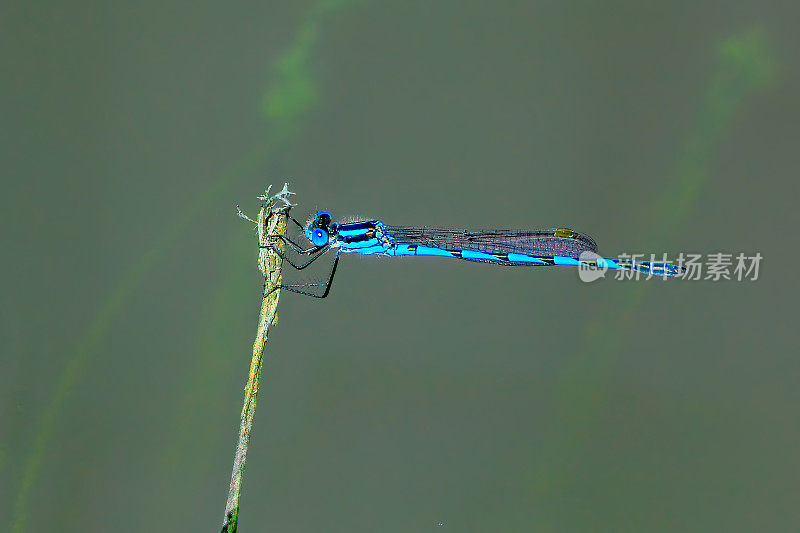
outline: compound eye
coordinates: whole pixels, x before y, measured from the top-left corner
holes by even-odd
[[[322,246],[328,243],[329,238],[329,234],[324,230],[320,228],[316,228],[312,230],[311,239],[312,243],[316,246]]]
[[[327,227],[331,222],[331,216],[329,212],[325,211],[319,211],[316,217],[319,225],[323,227]]]

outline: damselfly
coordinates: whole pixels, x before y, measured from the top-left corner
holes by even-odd
[[[296,252],[310,258],[303,262],[294,262],[275,248],[284,260],[298,270],[304,269],[328,251],[335,250],[336,254],[328,281],[323,283],[285,284],[275,287],[323,299],[329,294],[341,252],[395,257],[402,256],[429,256],[444,257],[505,266],[578,266],[636,271],[655,276],[669,277],[682,275],[684,271],[682,267],[665,262],[628,261],[607,259],[597,255],[597,245],[591,237],[568,228],[559,228],[547,230],[484,230],[478,231],[396,226],[387,225],[377,220],[368,220],[344,223],[334,223],[329,212],[320,210],[305,227],[292,217],[291,220],[302,230],[312,246],[305,248],[285,236],[278,236],[285,244]],[[314,287],[322,289],[321,295],[314,291]]]

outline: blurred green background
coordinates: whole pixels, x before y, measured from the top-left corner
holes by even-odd
[[[764,257],[758,282],[580,282],[572,269],[501,269],[465,262],[344,257],[330,297],[322,302],[284,293],[270,341],[241,503],[240,531],[788,531],[800,529],[800,488],[796,243],[800,65],[797,5],[759,2],[248,2],[5,2],[0,9],[3,106],[2,153],[3,280],[0,340],[0,524],[10,531],[217,531],[222,518],[261,291],[253,229],[235,216],[235,204],[254,215],[265,186],[289,181],[299,200],[298,217],[324,207],[336,217],[378,217],[391,224],[521,228],[569,226],[594,235],[603,253],[760,252]]]

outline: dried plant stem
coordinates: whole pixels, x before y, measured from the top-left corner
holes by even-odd
[[[284,189],[279,195],[262,197],[264,204],[258,214],[256,222],[258,230],[259,254],[259,267],[265,278],[265,290],[259,317],[257,334],[254,344],[248,380],[245,389],[244,405],[241,414],[241,422],[222,530],[226,533],[235,533],[238,526],[239,500],[249,441],[252,428],[260,382],[261,371],[264,351],[268,337],[269,327],[277,322],[277,306],[280,294],[280,289],[272,290],[280,285],[282,277],[282,258],[275,252],[275,248],[283,252],[283,243],[275,235],[285,235],[289,204],[285,197],[289,194],[284,185]]]

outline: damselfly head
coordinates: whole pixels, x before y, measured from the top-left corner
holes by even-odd
[[[309,224],[305,231],[306,237],[316,246],[323,246],[329,242],[331,234],[335,232],[335,225],[331,224],[331,216],[329,212],[325,211],[320,211],[315,214],[313,219]]]

